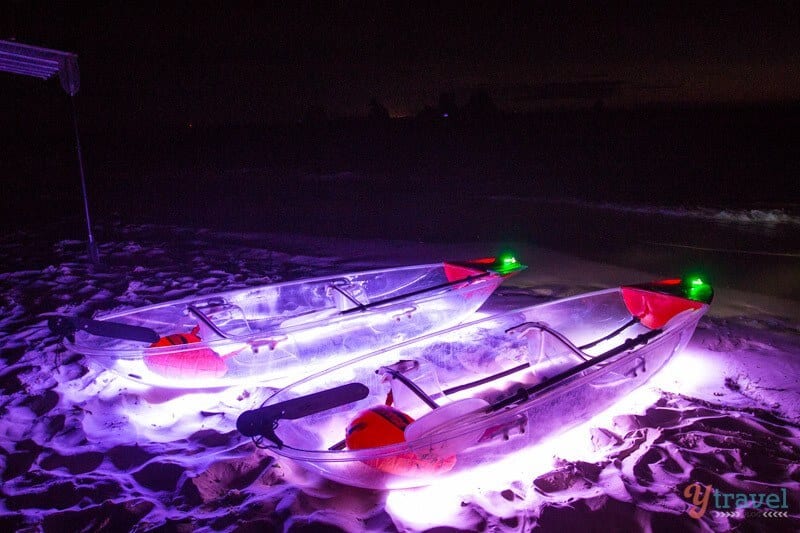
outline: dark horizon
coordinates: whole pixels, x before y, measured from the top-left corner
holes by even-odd
[[[271,201],[276,209],[303,204],[310,210],[336,196],[348,217],[376,194],[388,202],[413,190],[425,190],[438,200],[465,194],[530,194],[645,203],[738,205],[796,202],[798,155],[794,140],[800,119],[800,77],[794,76],[800,63],[800,5],[639,6],[627,11],[595,7],[563,8],[548,6],[401,10],[388,5],[366,11],[347,5],[332,10],[292,6],[184,11],[169,5],[155,14],[137,6],[98,6],[83,11],[15,2],[0,27],[0,38],[77,53],[82,79],[77,101],[90,192],[99,212],[145,217],[204,221],[207,198],[219,199],[217,219],[246,221]],[[56,82],[0,73],[4,187],[2,218],[12,224],[75,212],[77,173],[69,99]],[[363,180],[351,199],[341,194],[337,186],[307,179],[312,176],[353,175]],[[300,208],[292,217],[309,219]]]
[[[136,6],[97,6],[90,10],[35,6],[15,1],[0,32],[0,38],[78,53],[82,79],[81,98],[88,114],[112,114],[122,124],[142,114],[159,114],[165,123],[260,124],[300,122],[310,111],[321,110],[330,118],[367,116],[371,99],[377,100],[393,118],[410,117],[438,104],[439,94],[448,93],[462,105],[476,89],[485,91],[500,110],[509,113],[600,105],[610,108],[636,109],[640,107],[775,104],[800,102],[800,34],[796,30],[800,15],[800,5],[790,4],[638,6],[628,10],[589,6],[566,8],[555,6],[420,7],[413,10],[384,6],[365,10],[351,5],[327,9],[306,6],[200,9],[189,12],[169,5],[154,13]],[[0,87],[19,102],[33,103],[14,76],[0,73]]]

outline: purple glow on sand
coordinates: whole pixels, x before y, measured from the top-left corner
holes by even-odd
[[[424,260],[431,256],[474,256],[480,249],[447,245],[388,245],[384,242],[332,243],[325,249],[309,240],[308,249],[320,249],[318,257],[265,252],[266,235],[258,248],[247,244],[247,237],[171,227],[122,227],[122,238],[102,243],[101,252],[115,261],[108,270],[97,272],[88,267],[82,242],[62,241],[23,248],[26,260],[50,266],[41,269],[19,268],[0,275],[5,312],[0,321],[4,333],[0,342],[7,364],[0,375],[5,410],[0,423],[0,469],[3,475],[1,520],[15,530],[34,524],[72,526],[107,523],[124,530],[140,524],[156,526],[170,520],[196,527],[224,528],[231,516],[242,523],[332,524],[347,530],[372,528],[356,517],[373,517],[377,529],[422,529],[443,525],[465,528],[494,527],[501,531],[563,523],[562,510],[585,524],[612,517],[638,529],[657,523],[694,524],[680,489],[697,481],[731,492],[744,491],[755,482],[766,493],[788,490],[789,524],[798,522],[798,487],[790,472],[800,459],[798,363],[799,343],[779,301],[772,302],[778,311],[753,310],[765,300],[721,290],[711,314],[703,319],[690,344],[644,388],[556,440],[488,463],[485,468],[444,479],[439,486],[391,492],[365,491],[326,482],[288,461],[256,450],[233,430],[236,413],[261,403],[270,390],[247,385],[222,390],[173,392],[136,386],[63,350],[38,313],[53,312],[83,314],[153,303],[193,291],[215,292],[236,287],[241,276],[269,283],[289,274],[334,273],[343,251],[364,250],[352,263],[363,267]],[[494,310],[584,292],[601,280],[607,286],[631,277],[610,265],[596,265],[589,271],[582,261],[539,249],[519,249],[519,256],[536,265],[488,301]],[[706,527],[722,530],[757,520],[766,527],[778,519],[715,515],[712,508],[701,520]],[[3,244],[0,250],[21,254],[19,245]],[[265,270],[263,259],[272,255],[274,270]],[[235,263],[245,250],[253,262]]]

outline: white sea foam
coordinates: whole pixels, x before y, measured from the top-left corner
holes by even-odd
[[[492,195],[489,199],[500,202],[531,202],[569,205],[583,208],[617,212],[622,213],[635,213],[644,215],[707,220],[713,220],[724,223],[771,226],[781,225],[800,226],[800,214],[798,214],[798,206],[788,207],[742,208],[732,208],[697,206],[675,207],[631,204],[611,202],[590,201],[572,198],[551,198],[505,195]]]

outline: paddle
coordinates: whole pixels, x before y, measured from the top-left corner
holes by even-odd
[[[70,336],[79,331],[84,331],[93,335],[149,343],[153,343],[159,340],[159,335],[150,328],[108,321],[103,321],[72,316],[55,315],[48,318],[48,325],[51,331],[62,336]]]
[[[360,383],[348,383],[334,388],[287,400],[271,405],[243,412],[237,419],[237,428],[239,432],[248,437],[264,436],[276,444],[279,448],[283,446],[282,441],[275,435],[274,430],[279,420],[284,419],[291,420],[305,417],[364,399],[369,395],[369,388]]]
[[[470,423],[467,417],[486,411],[490,404],[481,398],[471,397],[462,399],[443,405],[420,417],[406,427],[404,431],[406,441],[415,449],[423,449],[427,454],[434,453],[440,457],[446,457],[463,451],[477,443],[483,434],[485,430],[469,431]],[[445,439],[438,437],[441,433],[452,429],[455,421],[461,421],[465,427],[465,431]]]

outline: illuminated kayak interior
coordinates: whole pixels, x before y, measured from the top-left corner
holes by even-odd
[[[480,307],[505,278],[525,268],[512,257],[392,268],[280,283],[185,299],[109,314],[89,319],[61,316],[50,317],[50,328],[66,337],[65,345],[71,350],[88,356],[105,367],[127,378],[151,385],[174,388],[215,387],[254,382],[287,383],[309,373],[374,350],[408,340],[457,323]]]
[[[332,480],[351,485],[381,489],[425,485],[445,475],[482,465],[501,455],[522,449],[587,420],[645,382],[688,342],[714,296],[710,286],[697,278],[619,287],[521,309],[478,320],[376,352],[309,377],[278,391],[259,408],[240,414],[237,429],[263,447],[294,460]]]

